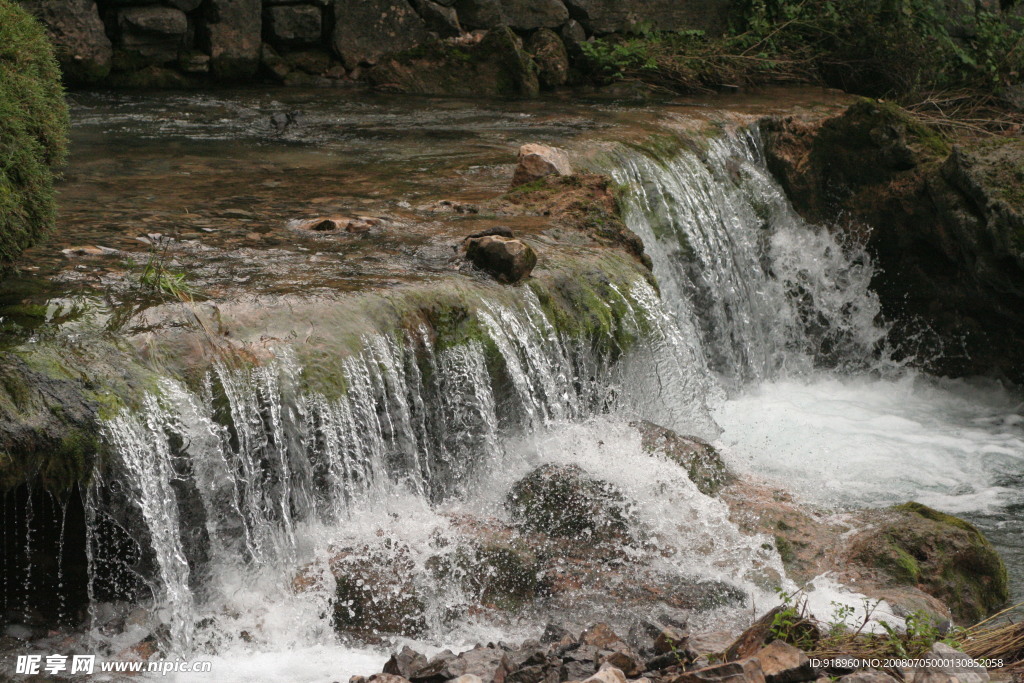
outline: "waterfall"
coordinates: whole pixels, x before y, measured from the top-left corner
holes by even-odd
[[[873,267],[863,248],[799,218],[765,168],[756,128],[670,151],[618,145],[603,161],[622,188],[625,219],[646,245],[660,287],[609,282],[586,314],[598,321],[585,332],[567,330],[531,287],[519,287],[499,299],[482,295],[471,310],[472,330],[442,331],[425,322],[364,336],[340,365],[335,391],[309,389],[308,368],[288,345],[276,347],[274,360],[259,366],[217,361],[198,386],[165,377],[138,412],[124,412],[106,424],[104,436],[119,456],[96,480],[87,501],[90,520],[109,519],[132,531],[141,548],[131,572],[146,586],[142,596],[168,630],[167,646],[182,654],[225,640],[227,629],[211,637],[209,623],[231,621],[233,633],[267,630],[274,619],[290,625],[283,648],[327,638],[330,591],[297,595],[289,590],[300,567],[322,577],[342,538],[367,552],[408,553],[424,569],[436,535],[459,535],[442,508],[495,514],[511,484],[539,462],[580,464],[621,484],[639,501],[640,526],[665,549],[651,554],[659,572],[700,581],[725,581],[750,595],[785,580],[778,556],[765,539],[740,533],[723,504],[698,492],[676,466],[651,462],[627,420],[644,418],[684,433],[713,438],[719,434],[708,407],[725,399],[720,386],[765,379],[821,367],[863,367],[876,361],[884,336],[877,299],[868,287]],[[453,586],[433,584],[427,619],[435,632],[446,627],[446,611],[466,601]],[[125,500],[113,505],[106,484],[121,481]],[[381,532],[395,543],[379,547]]]
[[[871,363],[883,340],[886,329],[879,323],[880,303],[869,287],[874,268],[864,246],[800,218],[766,167],[756,126],[695,143],[665,146],[622,145],[613,150],[605,165],[625,192],[625,216],[628,226],[641,237],[652,260],[663,298],[681,327],[698,331],[703,354],[713,371],[740,382],[805,371],[816,365],[848,367]]]
[[[138,412],[125,412],[106,423],[105,436],[119,457],[94,483],[91,518],[104,514],[100,488],[114,479],[123,485],[135,519],[123,525],[140,525],[151,554],[146,582],[149,598],[170,630],[168,641],[180,652],[189,652],[203,605],[226,591],[213,580],[228,565],[246,572],[276,571],[279,585],[289,585],[312,529],[344,529],[354,514],[398,494],[433,505],[465,497],[502,465],[507,439],[607,413],[649,419],[708,437],[717,433],[704,402],[710,390],[692,343],[676,327],[651,286],[641,280],[626,290],[609,283],[607,339],[580,337],[558,330],[531,288],[518,288],[514,305],[483,298],[475,312],[482,336],[452,344],[427,326],[362,338],[361,349],[343,361],[342,393],[333,397],[304,389],[301,364],[287,346],[280,348],[274,361],[258,367],[216,362],[198,389],[166,377]],[[636,339],[627,349],[615,339]]]

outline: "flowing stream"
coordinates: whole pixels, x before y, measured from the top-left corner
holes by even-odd
[[[764,166],[757,128],[719,136],[656,145],[607,143],[591,162],[628,188],[626,219],[651,254],[660,294],[644,283],[612,288],[613,334],[645,339],[626,350],[584,344],[559,330],[531,289],[523,287],[513,300],[482,298],[474,314],[483,335],[466,343],[440,348],[430,329],[362,336],[361,350],[343,361],[337,395],[304,388],[302,361],[282,343],[271,363],[252,369],[217,363],[197,389],[165,377],[140,411],[123,413],[105,423],[104,436],[120,456],[113,469],[93,483],[85,503],[93,534],[90,562],[115,563],[102,532],[106,525],[134,525],[148,571],[135,577],[145,610],[138,623],[159,628],[170,650],[184,657],[213,660],[218,680],[332,681],[378,670],[393,642],[378,646],[338,640],[329,617],[333,586],[328,566],[339,552],[401,552],[419,569],[418,588],[426,597],[425,626],[411,643],[424,650],[538,636],[547,620],[580,626],[599,617],[625,625],[652,605],[612,604],[582,589],[571,606],[538,604],[512,616],[471,611],[474,596],[423,569],[457,550],[466,519],[508,521],[503,502],[512,484],[541,464],[577,465],[593,476],[615,483],[635,505],[633,524],[667,550],[642,560],[644,571],[691,582],[717,582],[742,597],[726,606],[688,614],[694,627],[731,628],[772,601],[771,588],[786,581],[779,557],[765,539],[741,534],[721,502],[699,492],[681,469],[644,451],[631,421],[642,418],[715,442],[732,469],[773,479],[808,503],[839,509],[917,500],[977,522],[1006,555],[1018,597],[1024,595],[1020,493],[1024,486],[1024,423],[1019,392],[990,382],[931,378],[890,361],[879,303],[869,286],[874,267],[865,249],[801,220]],[[498,114],[450,110],[441,147],[464,125],[488,141],[465,156],[495,154],[485,125]],[[629,113],[607,110],[591,123],[570,122],[575,130],[608,127]],[[125,634],[105,632],[96,607],[93,636],[116,652]],[[413,166],[397,152],[404,139],[382,141],[385,165]],[[184,121],[191,133],[227,129],[212,114],[208,122]],[[842,598],[842,588],[821,584],[824,600]],[[320,577],[296,591],[299,576]]]

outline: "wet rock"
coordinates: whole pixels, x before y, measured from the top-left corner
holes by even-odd
[[[739,660],[694,670],[682,674],[673,679],[672,683],[764,683],[765,679],[759,661],[755,658],[747,658]]]
[[[783,608],[779,606],[769,611],[756,621],[737,638],[724,653],[726,659],[732,661],[747,658],[753,656],[765,646],[770,636],[772,625],[777,614],[781,612]],[[817,630],[812,623],[807,623],[806,628],[813,632],[812,638],[816,639]]]
[[[631,423],[641,434],[641,442],[644,449],[649,452],[662,454],[683,467],[699,490],[706,495],[712,496],[716,494],[725,486],[735,481],[735,476],[728,470],[716,449],[706,442],[695,437],[684,437],[671,430],[647,421]]]
[[[367,680],[367,683],[409,683],[408,679],[402,676],[385,673],[371,675]]]
[[[866,670],[862,671],[857,671],[839,678],[839,683],[898,683],[897,679],[884,672],[876,670]]]
[[[261,68],[268,74],[279,81],[283,81],[291,71],[291,67],[271,45],[265,43],[262,47],[261,60]],[[282,114],[276,114],[271,118],[276,128],[280,129],[287,123],[287,119],[281,120],[279,124],[277,117],[285,115]]]
[[[536,531],[559,537],[575,538],[592,542],[619,538],[627,533],[630,513],[622,494],[611,484],[592,478],[576,465],[560,466],[550,464],[541,466],[515,484],[506,498],[506,505],[515,524],[525,531]]]
[[[494,226],[467,236],[465,239],[469,239],[480,238],[490,236],[498,236],[511,239],[515,237],[512,229],[507,226]]]
[[[178,64],[178,68],[187,74],[205,74],[210,72],[210,56],[205,54],[193,51],[179,53]]]
[[[609,666],[630,677],[640,674],[644,669],[642,663],[637,655],[625,649],[621,649],[600,657],[599,663],[601,667]]]
[[[525,45],[526,51],[532,55],[538,69],[538,76],[541,87],[547,89],[551,89],[567,84],[570,64],[568,53],[565,45],[555,32],[547,28],[541,28],[534,32],[527,41]]]
[[[504,0],[501,7],[506,24],[513,29],[527,31],[542,28],[557,28],[569,19],[569,14],[564,4],[559,0]]]
[[[145,7],[131,7],[120,10],[117,18],[120,35],[121,46],[154,63],[163,64],[176,60],[183,45],[188,28],[188,23],[185,13],[177,9],[167,7],[147,6]]]
[[[527,244],[520,240],[497,236],[486,236],[465,240],[466,257],[477,267],[488,272],[501,282],[513,284],[530,275],[537,262],[536,252]]]
[[[884,571],[894,583],[916,585],[947,604],[957,619],[964,623],[975,623],[1005,603],[1008,598],[1008,580],[1005,565],[997,552],[976,527],[956,517],[939,512],[918,503],[906,503],[868,516],[875,525],[858,534],[851,540],[849,555],[852,561]]]
[[[400,676],[407,678],[426,666],[428,662],[427,658],[423,655],[406,646],[398,653],[393,654],[383,668],[383,673]]]
[[[520,147],[517,159],[517,164],[512,181],[513,187],[534,181],[549,175],[570,176],[573,172],[568,156],[564,150],[544,145],[530,143]]]
[[[332,40],[333,49],[348,69],[353,69],[362,64],[374,64],[386,53],[407,50],[427,41],[429,36],[426,23],[413,9],[406,0],[367,0],[363,2],[352,2],[348,0],[335,0],[333,7],[335,21]]]
[[[206,7],[207,16],[205,42],[211,57],[211,73],[220,80],[232,81],[250,78],[256,74],[260,63],[262,9],[260,0],[208,0]]]
[[[797,683],[816,680],[817,674],[811,665],[809,659],[801,650],[781,640],[775,640],[767,646],[758,651],[756,656],[760,663],[766,683]]]
[[[541,589],[540,581],[541,565],[536,552],[520,539],[497,536],[489,536],[482,534],[480,538],[446,553],[429,559],[427,565],[440,583],[458,583],[474,605],[481,605],[492,609],[513,610],[532,601]]]
[[[307,5],[286,5],[269,7],[264,10],[265,33],[272,41],[287,45],[305,45],[318,43],[322,36],[322,12],[319,7]]]
[[[319,75],[325,72],[331,65],[331,56],[325,51],[317,49],[308,49],[306,50],[292,50],[288,52],[284,59],[287,64],[294,70],[299,70],[307,74],[314,75]]]
[[[987,683],[990,678],[986,668],[967,655],[944,643],[936,642],[922,658],[922,666],[903,672],[906,683]]]
[[[20,0],[20,4],[42,22],[54,44],[63,74],[71,84],[93,84],[106,77],[110,72],[113,52],[111,43],[106,34],[95,0],[64,0],[57,2],[46,0]]]
[[[555,644],[575,642],[577,641],[569,631],[555,624],[547,624],[540,640],[541,644]]]
[[[426,23],[428,28],[442,38],[454,37],[461,35],[463,31],[456,11],[454,8],[428,0],[412,0],[413,6]]]
[[[393,634],[414,637],[425,629],[425,603],[415,584],[416,567],[408,548],[391,541],[386,541],[378,545],[338,550],[329,561],[328,570],[334,579],[336,587],[333,601],[333,624],[339,633],[375,638],[383,634]],[[296,576],[292,588],[300,592],[323,586],[324,577],[320,568],[313,566],[305,569]]]

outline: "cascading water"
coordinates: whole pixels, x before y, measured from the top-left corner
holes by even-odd
[[[678,467],[644,451],[629,419],[644,418],[682,432],[716,439],[735,469],[784,476],[789,486],[824,504],[880,504],[930,492],[957,499],[977,452],[993,463],[976,485],[989,510],[1003,504],[997,478],[1019,470],[1024,442],[1008,398],[972,411],[950,409],[946,387],[894,367],[886,357],[878,301],[869,288],[873,265],[862,247],[799,218],[765,168],[756,128],[686,148],[616,147],[602,162],[628,191],[625,217],[652,256],[661,296],[647,285],[608,289],[608,340],[564,333],[529,288],[519,288],[514,304],[482,299],[474,314],[481,334],[452,344],[426,325],[363,338],[360,350],[345,359],[337,393],[305,390],[304,365],[283,346],[275,361],[257,368],[218,363],[198,390],[166,378],[138,414],[124,413],[107,424],[105,436],[121,457],[87,495],[88,520],[131,526],[139,546],[124,572],[137,578],[152,628],[166,627],[166,646],[181,654],[219,653],[239,679],[283,665],[300,681],[299,660],[317,671],[340,664],[332,623],[332,563],[352,554],[397,556],[415,566],[417,587],[427,598],[421,637],[434,646],[532,636],[548,615],[537,605],[517,617],[471,615],[469,588],[435,576],[437,561],[458,565],[464,518],[505,520],[503,504],[510,485],[540,464],[579,465],[595,477],[614,482],[636,506],[636,532],[648,542],[622,551],[652,576],[726,583],[763,606],[765,589],[784,581],[778,556],[762,538],[740,534],[722,503],[700,493]],[[913,483],[893,497],[884,464],[859,456],[879,449],[899,429],[908,434],[901,469]],[[556,607],[569,622],[628,610],[581,589],[577,605]],[[352,674],[380,666],[380,653],[346,645],[340,659]],[[968,444],[942,435],[962,434],[963,425],[975,425]],[[108,494],[115,480],[125,487],[120,503]],[[642,340],[626,349],[614,341],[622,334]],[[912,474],[924,465],[931,469],[927,483]],[[826,476],[804,464],[823,459]],[[103,549],[91,543],[90,559]]]
[[[869,287],[874,268],[864,246],[843,236],[847,233],[803,222],[767,170],[757,128],[753,128],[665,151],[664,145],[617,146],[603,162],[619,183],[628,186],[626,217],[630,228],[643,238],[666,302],[682,328],[695,330],[708,366],[731,391],[712,411],[723,432],[717,443],[736,470],[770,476],[809,502],[829,506],[880,506],[914,499],[969,518],[993,540],[1006,559],[1019,597],[1024,571],[1019,544],[1019,482],[1024,463],[1024,434],[1020,393],[989,381],[945,380],[924,375],[889,359],[878,299]]]

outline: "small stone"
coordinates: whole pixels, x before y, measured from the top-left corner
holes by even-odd
[[[591,626],[581,634],[580,642],[602,649],[608,650],[617,649],[615,646],[620,646],[624,644],[622,640],[611,628],[607,623],[601,622]]]
[[[466,673],[456,678],[451,680],[451,683],[484,683],[482,678],[474,674],[470,674]]]
[[[530,275],[537,262],[536,252],[527,244],[519,240],[496,236],[486,236],[466,240],[466,256],[475,266],[490,273],[502,283],[513,284]]]
[[[969,656],[944,643],[935,643],[923,658],[923,665],[908,672],[904,672],[905,683],[987,683],[990,678],[986,668],[982,666]]]
[[[756,656],[760,662],[766,683],[798,683],[815,680],[817,676],[807,656],[799,649],[781,640],[776,640],[759,651]]]
[[[368,683],[409,683],[408,679],[401,676],[384,673],[379,674],[375,674],[369,677]]]
[[[520,147],[517,166],[514,173],[512,183],[513,187],[521,185],[553,174],[561,176],[573,175],[567,152],[558,148],[530,143]]]
[[[622,651],[615,651],[601,658],[601,667],[610,666],[622,671],[626,676],[635,676],[643,671],[639,658],[630,652]]]

